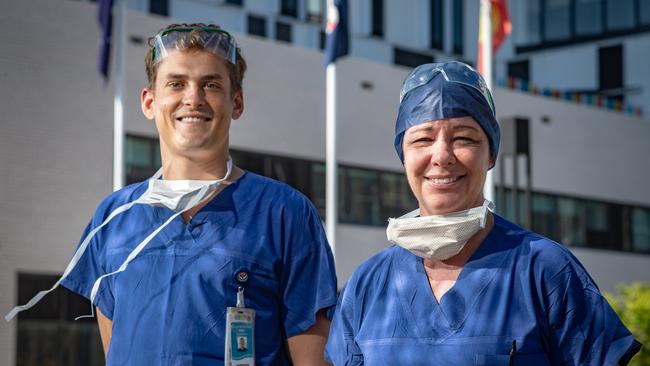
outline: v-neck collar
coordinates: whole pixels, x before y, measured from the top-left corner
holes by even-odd
[[[398,292],[406,315],[419,337],[441,339],[452,335],[461,329],[467,317],[477,302],[483,295],[485,289],[501,269],[503,262],[511,255],[490,255],[499,249],[500,244],[496,238],[501,237],[500,233],[503,229],[497,223],[497,219],[495,214],[495,225],[476,251],[468,260],[463,267],[454,285],[437,301],[431,289],[424,267],[422,259],[404,249],[399,251],[398,264]]]
[[[158,235],[167,243],[173,241],[180,232],[184,233],[189,235],[196,246],[195,238],[191,233],[191,228],[202,223],[207,219],[206,215],[217,207],[222,206],[232,195],[237,186],[248,176],[248,172],[244,170],[242,175],[228,185],[196,212],[192,219],[185,224],[181,214],[168,224],[168,230],[162,230]],[[175,214],[169,208],[152,206],[154,212],[154,216],[159,222],[163,222]]]

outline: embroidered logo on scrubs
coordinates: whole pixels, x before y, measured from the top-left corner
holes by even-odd
[[[241,269],[237,271],[235,275],[235,279],[238,284],[243,285],[247,283],[249,279],[249,274],[248,270],[244,269]]]

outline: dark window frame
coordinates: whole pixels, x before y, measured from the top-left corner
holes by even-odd
[[[298,0],[281,0],[280,3],[280,15],[294,18],[298,18],[299,12],[299,5],[300,1]],[[296,6],[291,7],[287,2],[290,2]]]
[[[385,18],[384,13],[384,7],[385,5],[383,0],[371,0],[371,36],[382,38],[384,37]]]
[[[430,39],[430,48],[443,50],[444,32],[444,9],[443,0],[431,0],[430,5]]]
[[[268,36],[267,25],[267,19],[266,17],[253,14],[248,14],[247,21],[247,33],[250,35],[266,38]]]
[[[535,223],[540,221],[540,216],[535,216],[535,212],[531,212],[533,227],[528,229],[566,246],[622,252],[650,255],[650,251],[637,250],[632,241],[632,231],[631,212],[636,209],[650,211],[650,207],[639,206],[600,200],[572,195],[567,195],[537,190],[531,192],[531,204],[534,197],[544,196],[556,200],[556,209],[553,213],[554,226],[554,232],[544,232],[544,228],[535,227]],[[560,228],[561,224],[559,207],[557,203],[561,199],[569,199],[587,211],[589,206],[596,207],[601,204],[606,210],[607,230],[598,232],[592,228],[585,226],[585,242],[570,244],[562,242]],[[519,211],[519,219],[515,220],[511,217],[512,213],[507,205],[504,209],[497,208],[498,214],[518,224],[522,225],[526,213]],[[495,192],[499,196],[503,193],[512,200],[512,187],[508,185],[503,186],[497,185]],[[520,206],[525,196],[525,190],[517,189]],[[498,197],[497,202],[507,202]]]
[[[575,21],[576,15],[575,0],[571,0],[569,8],[570,14],[570,35],[567,39],[557,40],[548,40],[546,36],[545,22],[546,12],[545,1],[541,0],[539,17],[540,31],[540,41],[535,43],[515,45],[515,53],[520,54],[578,44],[587,43],[613,38],[650,32],[650,24],[642,24],[640,17],[640,0],[633,0],[634,13],[634,25],[628,29],[608,30],[607,25],[606,0],[601,1],[602,28],[602,32],[586,35],[577,35],[575,29]]]

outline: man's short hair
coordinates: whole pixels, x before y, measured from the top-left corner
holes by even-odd
[[[243,57],[239,48],[236,49],[236,61],[234,65],[226,60],[225,62],[228,69],[231,86],[231,95],[242,90],[243,79],[247,66],[246,62]],[[148,78],[149,88],[153,88],[156,80],[157,65],[153,61],[153,37],[150,37],[148,41],[149,46],[145,58],[145,70]],[[190,32],[188,42],[184,43],[182,50],[204,50],[205,48],[201,38],[195,33]],[[199,23],[182,23],[178,24],[171,24],[157,33],[170,29],[177,28],[207,28],[222,29],[219,25]]]

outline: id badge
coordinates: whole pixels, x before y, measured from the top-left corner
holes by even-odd
[[[226,318],[225,357],[225,366],[255,366],[255,360],[254,330],[255,314],[255,310],[239,306],[237,307],[227,307]],[[241,295],[243,300],[243,290]]]

